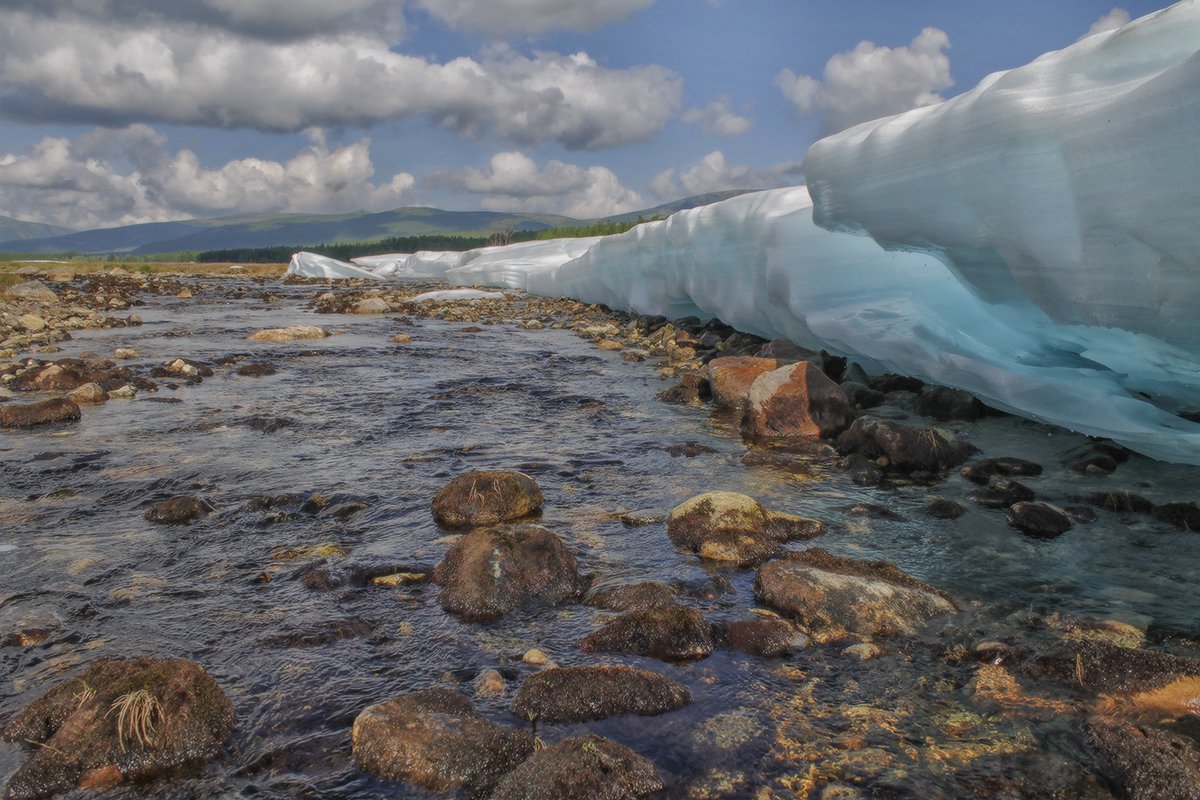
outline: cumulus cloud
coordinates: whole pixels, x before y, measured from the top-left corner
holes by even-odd
[[[1129,23],[1131,19],[1129,12],[1122,8],[1115,7],[1091,25],[1090,29],[1079,39],[1081,40],[1096,34],[1119,28]]]
[[[699,124],[708,132],[719,136],[732,138],[748,132],[753,127],[753,121],[746,117],[738,115],[732,109],[728,98],[721,97],[702,108],[689,109],[682,116],[683,123],[692,124]]]
[[[762,170],[757,170],[745,165],[729,165],[725,156],[720,150],[711,152],[694,165],[682,170],[671,168],[659,172],[651,181],[650,191],[661,200],[671,200],[686,196],[736,189],[762,189],[801,184],[804,180],[802,162],[784,162]]]
[[[861,42],[851,51],[836,54],[827,61],[821,80],[785,69],[776,76],[776,84],[801,114],[823,116],[825,133],[835,132],[865,121],[940,102],[944,99],[938,92],[952,85],[949,58],[943,51],[950,46],[949,36],[938,28],[925,28],[908,46],[895,48],[883,47],[868,41]]]
[[[655,65],[610,70],[584,54],[539,53],[527,57],[499,47],[480,59],[462,57],[443,64],[393,51],[384,38],[362,32],[293,41],[263,41],[234,30],[179,23],[102,21],[82,14],[5,13],[0,23],[0,113],[12,120],[92,122],[113,126],[142,121],[292,132],[315,126],[368,126],[390,119],[421,116],[464,136],[477,137],[491,133],[524,146],[555,140],[567,148],[593,150],[651,140],[679,108],[683,88],[677,75]],[[233,0],[205,0],[235,8]]]
[[[320,212],[385,209],[398,206],[416,182],[410,173],[398,173],[376,184],[367,139],[340,147],[329,147],[318,130],[310,132],[312,143],[284,162],[253,158],[236,159],[214,169],[206,169],[190,149],[171,151],[162,133],[141,124],[118,130],[97,129],[72,141],[62,137],[46,137],[25,153],[0,155],[0,214],[77,228],[87,228],[246,212]]]
[[[654,0],[590,0],[583,2],[576,0],[415,0],[414,5],[436,17],[452,28],[480,33],[495,38],[541,34],[551,30],[563,30],[590,31],[609,23],[627,18],[636,12],[653,4]]]
[[[543,168],[522,152],[500,152],[492,157],[486,170],[467,168],[458,171],[434,173],[428,180],[430,185],[483,196],[480,204],[490,211],[550,212],[584,219],[614,215],[644,208],[645,203],[639,194],[623,186],[613,171],[601,166],[583,167],[554,160],[548,161]]]

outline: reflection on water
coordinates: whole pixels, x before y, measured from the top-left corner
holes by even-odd
[[[301,308],[305,290],[277,286],[282,301],[266,305],[196,292],[200,302],[153,299],[142,328],[88,332],[65,344],[63,356],[134,346],[145,365],[185,357],[218,365],[203,383],[86,409],[83,422],[67,429],[6,433],[0,441],[0,719],[6,719],[79,664],[100,655],[182,656],[200,661],[231,695],[240,719],[230,752],[198,779],[164,790],[166,797],[425,797],[420,789],[389,784],[357,771],[349,759],[349,727],[362,707],[401,693],[471,678],[492,666],[510,679],[508,696],[476,702],[493,719],[518,725],[507,704],[528,668],[519,656],[535,645],[561,664],[595,663],[573,645],[606,616],[585,606],[522,611],[492,625],[464,625],[442,612],[429,585],[308,587],[299,578],[317,561],[430,569],[452,541],[431,520],[429,500],[450,478],[468,469],[516,468],[534,476],[546,496],[545,525],[562,534],[587,570],[606,582],[652,579],[699,585],[711,577],[696,560],[671,548],[662,525],[626,527],[618,512],[653,516],[702,491],[721,489],[752,494],[774,509],[820,518],[831,525],[821,545],[840,554],[886,559],[996,616],[1023,609],[1121,619],[1156,631],[1194,634],[1200,575],[1191,536],[1153,521],[1107,515],[1054,541],[1027,540],[1006,526],[1002,514],[974,508],[957,521],[926,517],[927,488],[861,489],[821,460],[745,449],[727,420],[653,399],[665,385],[648,370],[558,330],[525,331],[508,324],[465,334],[457,324],[421,320],[407,346],[390,343],[400,328],[393,317],[317,317]],[[1015,769],[1050,774],[1075,751],[1074,733],[1056,721],[994,717],[972,706],[965,688],[971,672],[942,658],[938,644],[924,641],[864,663],[833,648],[814,648],[786,659],[762,660],[724,651],[696,664],[671,665],[630,658],[688,684],[697,701],[671,715],[539,728],[551,741],[587,729],[626,743],[656,762],[677,797],[753,797],[762,786],[799,796],[832,780],[893,797],[955,797]],[[1104,484],[1057,465],[1077,437],[1007,417],[976,423],[969,435],[990,454],[1016,454],[1048,465],[1029,485],[1052,497],[1131,487],[1153,500],[1193,500],[1199,472],[1134,460]],[[218,510],[190,528],[158,527],[141,517],[148,505],[182,492],[206,497]],[[719,622],[753,609],[753,571],[724,571],[732,589],[712,599],[689,599]],[[254,329],[315,323],[338,332],[326,340],[280,344],[247,341]],[[275,365],[275,376],[240,377],[235,366],[252,361]],[[23,757],[18,747],[2,745],[0,776],[11,775]],[[899,520],[853,513],[856,502],[887,506]],[[934,491],[961,499],[968,488],[956,475]],[[139,796],[129,788],[105,796]]]

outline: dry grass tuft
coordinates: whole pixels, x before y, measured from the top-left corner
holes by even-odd
[[[110,713],[117,712],[117,733],[122,751],[125,751],[127,736],[143,747],[151,747],[154,743],[154,733],[156,717],[160,722],[163,714],[161,704],[155,696],[145,689],[141,689],[124,694],[114,700],[110,707]]]

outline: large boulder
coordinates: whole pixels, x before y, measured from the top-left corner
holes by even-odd
[[[664,785],[652,763],[623,745],[595,735],[586,735],[571,738],[540,750],[502,779],[491,796],[491,800],[629,800],[647,797],[665,789]]]
[[[407,781],[438,792],[464,788],[471,797],[485,796],[501,777],[533,754],[536,745],[532,733],[496,725],[476,714],[467,698],[449,689],[432,689],[395,698],[366,708],[355,719],[351,733],[352,751],[355,762],[362,768],[391,780]]]
[[[862,561],[833,555],[820,548],[812,548],[765,565],[758,571],[755,584],[755,595],[767,605],[796,619],[817,641],[826,642],[848,637],[879,637],[914,634],[925,621],[955,609],[948,598],[938,590],[911,577],[890,563],[879,561]]]
[[[647,656],[669,661],[705,658],[716,648],[717,631],[698,610],[678,605],[627,612],[580,640],[579,648],[588,652],[607,652]]]
[[[668,522],[667,534],[675,545],[684,548],[706,559],[742,566],[755,565],[777,554],[784,542],[814,538],[825,532],[825,525],[815,520],[769,510],[747,495],[729,492],[709,492],[689,499],[672,510]]]
[[[29,800],[79,788],[109,788],[126,783],[143,782],[192,770],[218,755],[235,725],[235,711],[223,691],[198,663],[179,659],[110,659],[94,661],[77,677],[58,685],[19,714],[3,731],[4,740],[37,746],[30,758],[11,777],[4,796],[12,800]]]
[[[1121,791],[1120,796],[1135,800],[1200,800],[1200,753],[1197,749],[1194,740],[1170,733],[1160,728],[1140,725],[1130,720],[1098,716],[1088,720],[1085,726],[1088,742],[1100,761],[1107,764],[1114,780]]]
[[[558,535],[540,526],[526,525],[517,527],[476,531],[463,535],[450,549],[433,573],[433,580],[441,586],[440,601],[443,608],[469,621],[492,621],[520,607],[533,603],[555,604],[578,598],[587,589],[587,581],[580,575],[576,560]]]
[[[777,369],[759,376],[751,385],[742,422],[742,435],[755,440],[773,440],[803,437],[832,437],[843,431],[853,418],[853,412],[842,389],[811,362],[803,361]]]
[[[457,477],[439,491],[432,502],[432,513],[437,523],[448,528],[484,527],[527,518],[540,512],[544,500],[538,484],[529,476],[516,471],[472,471]]]
[[[1073,520],[1065,510],[1049,503],[1024,501],[1012,504],[1007,513],[1008,523],[1032,538],[1051,539],[1058,537],[1073,527]]]
[[[513,713],[534,722],[580,722],[627,714],[651,716],[669,712],[691,703],[691,693],[685,686],[667,677],[651,671],[621,666],[574,666],[547,670],[534,674],[524,681],[513,703]]]
[[[764,358],[745,356],[727,356],[715,359],[707,365],[706,377],[710,387],[713,405],[718,408],[743,409],[747,402],[751,386],[758,377],[779,367],[779,362],[774,358]]]
[[[42,282],[37,280],[33,280],[16,284],[5,290],[4,295],[9,298],[26,300],[46,304],[55,304],[59,302],[57,294]]]
[[[79,421],[81,417],[80,407],[74,401],[64,398],[57,398],[33,403],[12,403],[0,404],[0,428],[28,428],[50,424]]]
[[[606,610],[620,612],[664,606],[673,604],[679,594],[679,590],[672,586],[659,582],[647,581],[638,583],[593,588],[585,599],[587,605]]]
[[[808,638],[787,620],[776,617],[755,616],[750,618],[738,620],[728,623],[725,627],[727,637],[732,648],[754,655],[767,658],[780,656],[802,648],[808,643]]]
[[[888,466],[905,471],[942,471],[961,464],[978,451],[973,445],[959,440],[953,436],[933,428],[915,428],[898,423],[870,417],[861,417],[837,438],[837,447],[844,454],[859,454],[868,459],[886,458]]]

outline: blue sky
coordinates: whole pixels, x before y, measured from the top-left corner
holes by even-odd
[[[1015,67],[1101,28],[1155,11],[1164,3],[1069,0],[940,0],[277,0],[6,0],[0,14],[0,215],[80,228],[259,212],[338,212],[425,204],[451,209],[529,210],[590,217],[635,210],[694,193],[730,188],[760,188],[801,182],[804,151],[821,133],[965,92],[990,72]]]

